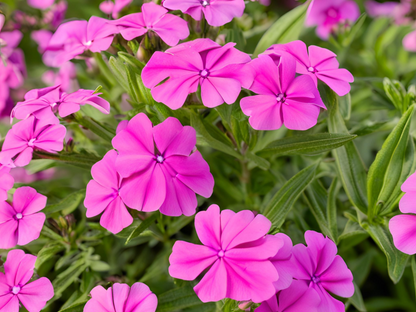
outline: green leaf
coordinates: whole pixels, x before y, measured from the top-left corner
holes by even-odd
[[[206,128],[200,116],[194,113],[191,113],[191,125],[197,132],[201,137],[201,138],[205,144],[206,145],[223,152],[235,157],[239,159],[243,159],[243,156],[236,151],[233,147],[222,142],[212,137],[210,133]],[[201,144],[200,140],[198,143]]]
[[[75,210],[80,204],[84,198],[85,196],[85,189],[82,189],[69,195],[56,204],[47,205],[42,211],[44,213],[48,216],[49,216],[54,213],[62,211],[63,214],[65,215],[69,214]]]
[[[93,261],[91,261],[90,266],[92,271],[102,272],[109,271],[111,268],[109,264],[105,262],[97,260]]]
[[[320,228],[322,233],[334,240],[331,233],[327,219],[326,209],[328,200],[328,195],[327,191],[319,180],[315,179],[309,184],[304,193],[304,196],[306,201]]]
[[[253,162],[254,163],[260,168],[264,170],[268,170],[270,167],[270,163],[265,159],[256,155],[250,151],[247,151],[245,155],[247,159]]]
[[[361,225],[370,235],[386,256],[387,260],[388,268],[388,272],[391,279],[394,283],[398,283],[402,276],[405,269],[410,256],[399,251],[394,245],[392,237],[387,226],[380,224],[369,224],[365,223]]]
[[[159,215],[160,214],[156,212],[141,222],[131,233],[128,237],[126,241],[126,245],[128,243],[133,239],[137,237],[145,230],[156,221]]]
[[[416,261],[415,256],[412,256],[411,265],[412,272],[413,278],[413,282],[415,289],[416,292]]]
[[[349,297],[349,301],[358,311],[362,312],[366,312],[367,310],[365,306],[364,302],[360,289],[357,284],[353,281],[355,291],[354,292],[353,296],[350,298]]]
[[[351,28],[347,36],[343,41],[342,43],[344,47],[347,47],[352,43],[356,36],[359,30],[360,30],[366,19],[367,15],[366,13],[363,13],[357,20]]]
[[[393,104],[400,112],[404,113],[407,109],[408,108],[404,106],[405,102],[404,100],[406,97],[406,91],[404,87],[400,82],[395,80],[391,81],[390,79],[386,77],[383,81],[384,90],[385,90],[387,96]]]
[[[274,196],[270,201],[264,210],[264,214],[272,223],[274,228],[279,228],[282,226],[289,211],[292,207],[295,202],[309,184],[313,181],[318,164],[318,162],[304,169],[298,173],[289,180],[283,186]]]
[[[367,212],[366,183],[367,178],[366,169],[355,145],[354,142],[348,142],[347,144],[332,151],[335,158],[338,171],[344,189],[353,205],[365,213]],[[327,104],[328,110],[328,128],[331,133],[338,133],[349,134],[339,109],[338,96],[327,87],[324,89],[320,90],[325,104]]]
[[[304,22],[306,15],[308,4],[298,6],[297,8],[291,10],[287,13],[279,18],[266,32],[260,40],[254,52],[253,57],[257,56],[264,51],[274,44],[281,43],[281,44],[290,42],[291,41],[297,40],[303,28]]]
[[[182,309],[198,305],[202,303],[191,286],[188,284],[182,287],[171,290],[162,294],[158,298],[158,307],[156,312],[168,312],[179,311]]]
[[[36,160],[32,160],[29,165],[28,164],[25,168],[28,172],[30,174],[34,174],[38,172],[43,171],[50,168],[54,167],[56,163],[54,160],[44,159],[38,159]]]
[[[267,156],[300,155],[314,155],[330,151],[346,144],[356,138],[357,136],[348,134],[328,133],[316,133],[318,134],[302,135],[290,137],[277,140],[269,144],[262,150],[257,153],[260,156],[266,157]]]
[[[91,168],[96,162],[100,160],[99,158],[94,155],[89,155],[77,153],[61,153],[57,154],[49,153],[41,151],[34,151],[33,155],[37,158],[48,159],[61,162],[78,167],[89,170],[91,170]]]
[[[75,303],[75,304],[62,310],[57,311],[59,312],[83,312],[85,306],[88,301],[89,300],[85,300],[85,301],[79,303]]]
[[[89,265],[85,263],[85,260],[86,259],[82,258],[71,264],[68,268],[57,276],[53,282],[53,285],[55,293],[55,298],[59,298],[64,291],[83,273],[88,266]]]
[[[331,236],[336,244],[338,244],[338,235],[337,214],[337,206],[336,202],[338,191],[339,191],[338,182],[337,178],[334,178],[330,187],[328,195],[327,210],[328,224],[332,235]]]
[[[344,120],[349,120],[351,116],[351,105],[352,107],[351,100],[351,96],[349,92],[347,95],[340,97],[339,98],[339,106],[340,112]]]
[[[35,264],[35,268],[38,269],[45,262],[58,253],[64,250],[65,250],[65,248],[63,244],[58,242],[56,244],[55,242],[44,246],[38,253],[37,255],[37,259]]]
[[[414,110],[414,104],[408,110],[402,117],[382,146],[369,170],[367,184],[369,208],[368,213],[369,220],[377,216],[383,211],[390,212],[402,193],[400,187],[410,174],[413,173],[415,165],[413,139],[409,137],[411,122]]]

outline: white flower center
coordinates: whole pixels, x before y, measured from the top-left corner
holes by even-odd
[[[205,7],[210,5],[210,1],[208,0],[201,0],[201,4],[204,8]]]
[[[312,72],[315,72],[315,68],[313,67],[308,67],[307,71],[308,69],[308,72],[314,73]]]
[[[12,288],[12,292],[15,296],[16,295],[20,292],[21,288],[19,286],[15,286]]]
[[[91,46],[92,42],[91,40],[85,43],[83,44],[88,47]]]
[[[14,216],[17,217],[15,218],[19,220],[23,218],[23,217],[22,213],[18,213]]]
[[[225,256],[225,252],[222,250],[220,250],[217,255],[219,255],[217,256],[221,258]]]
[[[159,163],[163,163],[164,159],[165,158],[161,155],[158,155],[156,158],[157,162]]]
[[[209,71],[205,69],[201,71],[200,74],[201,77],[205,78],[209,76]]]
[[[29,147],[33,147],[34,145],[35,140],[36,142],[36,138],[32,138],[28,143],[28,144]]]

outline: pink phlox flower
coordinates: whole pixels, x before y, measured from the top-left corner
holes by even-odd
[[[189,0],[185,1],[181,0],[164,0],[163,6],[171,10],[179,10],[191,16],[196,20],[200,21],[204,15],[204,17],[209,25],[214,26],[221,26],[231,21],[235,17],[240,17],[244,14],[245,5],[244,0]]]
[[[18,167],[22,167],[28,165],[32,158],[34,150],[46,151],[47,152],[54,153],[63,149],[63,141],[66,134],[66,129],[64,126],[56,124],[40,125],[39,121],[33,116],[31,116],[15,124],[7,134],[0,154],[0,164],[8,164],[12,162]]]
[[[340,297],[349,298],[354,294],[353,275],[342,258],[337,253],[337,247],[333,241],[319,233],[312,231],[306,231],[305,236],[307,246],[300,244],[293,246],[293,252],[294,260],[298,267],[297,273],[294,277],[299,280],[304,281],[317,292],[321,300],[318,311],[323,312],[344,312],[345,308],[344,303],[332,297],[330,292]]]
[[[46,218],[44,213],[39,212],[46,206],[47,199],[46,197],[36,192],[36,190],[30,187],[21,187],[15,190],[13,197],[13,205],[11,205],[5,201],[0,201],[0,235],[2,239],[0,241],[0,249],[7,249],[15,247],[17,245],[23,246],[34,240],[36,240],[39,236]]]
[[[4,273],[0,272],[0,288],[1,292],[0,301],[0,310],[7,312],[18,312],[20,308],[19,302],[30,312],[40,312],[45,306],[47,301],[51,299],[54,295],[54,290],[52,284],[49,279],[42,277],[32,282],[29,282],[33,276],[35,264],[37,257],[29,254],[25,254],[22,250],[10,250],[7,256],[7,259],[4,265]]]
[[[32,31],[31,36],[32,40],[34,40],[38,45],[38,50],[40,54],[44,53],[44,52],[48,46],[49,42],[53,35],[53,32],[45,29],[40,29],[42,30]]]
[[[61,90],[67,93],[74,92],[79,90],[79,85],[77,79],[77,74],[76,65],[70,61],[63,64],[59,69],[57,73],[53,70],[46,71],[42,76],[42,80],[46,85],[53,86],[60,85]]]
[[[99,223],[106,229],[115,234],[128,226],[133,222],[133,218],[128,211],[121,198],[119,193],[122,185],[122,178],[117,171],[115,167],[117,153],[115,150],[111,150],[105,155],[103,159],[95,164],[92,168],[91,172],[93,179],[88,184],[84,204],[87,209],[87,217],[90,218],[103,213]]]
[[[68,5],[66,1],[62,0],[52,5],[48,11],[44,13],[43,22],[45,24],[50,24],[54,30],[55,29],[62,23],[63,19],[64,21]]]
[[[388,2],[381,3],[374,1],[370,0],[365,2],[366,11],[370,16],[375,18],[380,17],[389,17],[393,19],[395,23],[399,25],[411,23],[412,21],[410,14],[412,10],[412,3],[408,0],[404,0],[400,2],[392,2],[388,1]]]
[[[305,281],[294,280],[290,287],[284,290],[278,292],[277,294],[261,304],[255,311],[256,312],[319,312],[318,307],[320,303],[320,298],[318,294],[313,288],[309,288],[307,283],[303,282]]]
[[[317,26],[316,32],[319,37],[324,40],[327,40],[330,34],[333,33],[340,24],[351,23],[355,22],[360,15],[360,11],[356,2],[352,0],[334,0],[330,1],[326,0],[313,0],[309,6],[305,22],[306,26]]]
[[[15,50],[17,48],[23,37],[23,33],[18,30],[12,30],[14,31],[4,32],[0,32],[0,51],[3,58],[8,58]]]
[[[187,22],[181,18],[172,14],[168,14],[168,10],[152,2],[143,4],[141,13],[136,13],[125,16],[113,22],[113,24],[117,26],[124,39],[130,40],[143,35],[150,31],[152,31],[158,35],[165,43],[171,46],[177,45],[179,41],[188,37],[190,33]]]
[[[31,7],[43,10],[47,9],[51,7],[55,1],[56,0],[27,0],[29,6],[31,6]]]
[[[136,283],[131,286],[131,288],[126,284],[115,283],[111,288],[105,289],[101,286],[97,286],[91,290],[91,298],[84,307],[84,312],[155,312],[157,307],[157,298],[155,294],[151,292],[148,286],[142,283]]]
[[[413,52],[416,52],[416,30],[414,30],[406,35],[403,39],[403,46],[405,50]]]
[[[116,160],[116,169],[124,179],[119,193],[125,204],[131,208],[141,211],[154,211],[159,209],[162,214],[173,216],[179,216],[183,214],[187,216],[195,214],[197,203],[196,193],[207,198],[213,193],[214,180],[207,163],[195,148],[196,142],[196,131],[191,126],[184,126],[175,118],[169,117],[165,121],[154,127],[148,117],[141,112],[127,123],[123,123],[124,130],[118,129],[118,134],[114,137],[112,144],[119,154]]]
[[[54,113],[58,113],[60,117],[65,117],[80,110],[80,107],[87,104],[92,106],[105,114],[109,114],[110,110],[110,106],[109,102],[98,96],[102,93],[94,93],[94,90],[85,90],[81,89],[75,92],[68,94],[62,91],[60,85],[51,87],[31,90],[25,96],[25,101],[21,102],[18,102],[12,112],[11,118],[24,119],[28,116],[33,115],[43,124],[60,123]]]
[[[19,168],[14,168],[10,171],[10,175],[14,178],[16,184],[17,183],[21,183],[28,184],[37,181],[45,180],[49,180],[53,178],[54,174],[56,173],[56,169],[54,168],[47,169],[36,173],[30,173],[26,168],[18,167]]]
[[[143,70],[142,77],[144,85],[152,90],[152,95],[156,101],[164,103],[172,109],[177,109],[183,106],[188,95],[197,91],[199,84],[201,87],[201,96],[203,104],[208,107],[215,107],[225,103],[230,104],[234,103],[237,99],[242,87],[247,88],[252,84],[253,78],[253,74],[251,68],[245,65],[251,60],[248,55],[234,48],[235,43],[229,43],[222,47],[209,39],[202,39],[195,45],[199,48],[205,46],[207,50],[200,52],[195,49],[193,44],[188,42],[181,45],[177,48],[169,49],[166,53],[160,52],[154,53],[152,57]],[[207,48],[214,45],[217,46],[214,48]]]
[[[258,95],[243,98],[240,103],[243,113],[250,117],[249,122],[252,127],[257,130],[273,130],[278,129],[284,124],[288,129],[297,130],[306,130],[312,127],[316,124],[321,108],[326,108],[311,77],[307,75],[303,75],[296,77],[296,62],[291,55],[286,54],[280,58],[279,64],[277,67],[272,58],[266,55],[260,55],[258,59],[254,60],[251,65],[256,72],[254,82],[250,89]]]
[[[60,25],[50,40],[43,56],[44,63],[53,67],[58,67],[64,63],[82,54],[86,51],[99,52],[107,50],[110,46],[114,38],[114,34],[118,33],[118,28],[114,25],[110,24],[108,20],[94,16],[93,16],[87,21],[71,21]]]
[[[274,284],[277,291],[285,289],[289,287],[293,281],[293,277],[296,273],[298,268],[294,262],[292,254],[293,244],[290,238],[286,235],[282,233],[279,233],[275,235],[281,242],[281,245],[276,255],[270,258],[270,260],[274,266],[278,273],[279,278]]]
[[[217,301],[227,298],[240,301],[251,300],[258,303],[268,299],[276,293],[273,283],[280,277],[269,258],[277,254],[279,248],[283,243],[277,236],[267,235],[272,223],[260,213],[256,217],[251,211],[246,210],[236,213],[230,210],[225,210],[220,213],[220,208],[216,205],[211,205],[207,211],[199,212],[195,218],[195,227],[198,236],[203,245],[198,245],[182,241],[175,242],[172,253],[169,259],[170,263],[169,272],[172,277],[190,281],[196,279],[204,270],[209,269],[194,289],[199,298],[204,302]]]
[[[14,183],[14,179],[10,174],[10,167],[4,165],[0,165],[0,202],[3,201],[7,200],[8,196],[7,192],[13,187]]]
[[[112,15],[112,18],[116,19],[121,11],[126,7],[130,5],[133,0],[115,0],[115,2],[114,2],[110,0],[106,0],[101,3],[99,7],[102,12],[108,15]]]
[[[405,193],[399,203],[400,211],[404,214],[395,216],[389,221],[389,228],[393,238],[394,244],[401,252],[411,255],[416,254],[416,173],[414,173],[401,185],[401,190]]]
[[[309,75],[314,81],[316,86],[318,79],[325,83],[340,96],[346,95],[351,89],[350,85],[354,80],[353,76],[347,69],[339,68],[339,64],[334,53],[327,49],[316,46],[311,46],[307,49],[306,44],[299,40],[284,44],[280,44],[274,45],[264,53],[273,56],[273,54],[279,54],[286,52],[293,56],[296,60],[296,72],[300,74]]]

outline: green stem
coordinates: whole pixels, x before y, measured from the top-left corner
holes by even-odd
[[[74,114],[75,120],[78,123],[84,127],[88,129],[103,139],[107,141],[112,142],[111,141],[115,134],[114,132],[110,132],[107,128],[102,125],[97,121],[89,117],[85,116],[84,116],[80,113],[78,112]]]
[[[117,85],[117,81],[115,79],[113,74],[109,68],[107,64],[103,59],[101,53],[94,53],[94,58],[97,63],[98,66],[109,87],[111,88]]]
[[[94,156],[87,156],[89,157],[79,154],[72,154],[68,155],[62,154],[55,154],[39,151],[35,151],[33,156],[36,156],[42,159],[48,159],[66,163],[76,165],[81,167],[88,168],[92,167],[96,162],[100,160],[100,159]]]

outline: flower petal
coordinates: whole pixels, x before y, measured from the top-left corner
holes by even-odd
[[[393,238],[394,243],[395,247],[404,253],[411,255],[416,253],[416,215],[397,215],[392,218],[389,223],[389,228]]]
[[[39,238],[40,233],[44,224],[46,218],[45,214],[41,213],[34,213],[36,214],[26,215],[19,221],[18,232],[18,245],[22,246],[27,244],[30,242]]]
[[[45,306],[47,301],[51,299],[54,295],[54,290],[51,282],[47,278],[43,277],[26,285],[21,288],[21,290],[17,296],[21,302],[29,312],[39,312]]]

